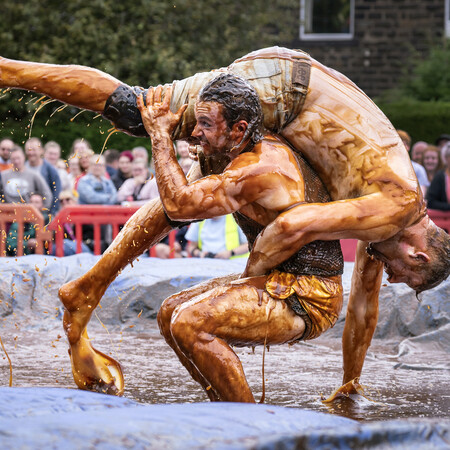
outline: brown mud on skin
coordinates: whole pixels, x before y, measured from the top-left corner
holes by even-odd
[[[361,382],[365,393],[373,402],[363,397],[350,397],[325,406],[321,401],[321,396],[329,396],[340,384],[342,360],[339,340],[324,336],[311,342],[292,345],[271,346],[265,357],[266,403],[289,407],[302,408],[340,415],[362,421],[416,418],[450,418],[450,396],[447,389],[450,384],[450,370],[438,369],[448,354],[425,352],[417,355],[417,362],[425,369],[421,370],[394,369],[398,362],[394,343],[374,341],[366,360]],[[158,332],[156,321],[149,321],[147,333],[135,333],[128,327],[121,331],[113,327],[109,329],[112,337],[95,321],[91,325],[96,336],[95,346],[112,351],[111,356],[121,361],[126,380],[124,396],[145,403],[165,403],[204,402],[209,401],[198,384],[192,380]],[[41,331],[33,329],[17,332],[12,321],[6,320],[3,327],[4,343],[13,362],[13,387],[74,387],[70,364],[67,355],[67,345],[59,327],[52,330]],[[262,391],[261,369],[263,348],[259,346],[252,355],[252,348],[234,349],[242,362],[255,398],[260,399]],[[1,353],[0,362],[0,385],[7,386],[9,378],[9,366]]]

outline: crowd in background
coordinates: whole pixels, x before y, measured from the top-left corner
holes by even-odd
[[[411,137],[408,133],[402,130],[397,130],[406,148],[410,155],[413,167],[425,198],[429,209],[444,211],[450,211],[450,134],[443,134],[439,136],[433,144],[422,141],[417,141],[412,145]]]
[[[46,223],[50,222],[62,208],[78,204],[83,205],[122,205],[139,206],[159,195],[153,168],[146,148],[140,146],[129,150],[120,151],[115,149],[109,149],[100,154],[95,153],[86,139],[77,139],[73,142],[68,158],[63,160],[60,144],[52,140],[44,144],[40,139],[33,137],[26,141],[22,147],[9,138],[0,138],[0,198],[3,203],[22,204],[27,203],[36,207],[42,214]],[[238,228],[234,221],[221,222],[210,219],[197,232],[197,236],[191,235],[189,247],[185,238],[188,226],[177,232],[175,247],[170,247],[167,239],[156,247],[156,255],[160,258],[189,256],[227,258],[236,257],[247,254],[246,236],[230,233],[230,226],[235,228],[237,233]],[[192,163],[187,142],[177,141],[176,150],[182,170],[187,174]],[[70,255],[76,253],[76,239],[73,227],[68,224],[64,224],[64,255]],[[18,231],[18,223],[13,223],[7,231],[7,254],[13,256],[17,253]],[[33,225],[24,224],[24,254],[33,253],[36,244]],[[92,252],[94,246],[93,226],[83,225],[82,252]],[[108,233],[108,226],[102,226],[102,252],[112,240]],[[211,244],[211,239],[217,241],[217,236],[221,236],[220,243],[215,242]]]
[[[140,147],[122,151],[109,149],[100,154],[95,153],[86,139],[77,139],[73,142],[68,158],[63,160],[60,145],[53,140],[43,144],[40,139],[33,137],[24,142],[23,148],[9,138],[0,138],[0,197],[2,202],[17,204],[29,203],[40,211],[48,224],[63,207],[74,205],[132,205],[140,206],[159,195],[153,168],[146,148]],[[216,219],[211,219],[177,230],[175,245],[170,246],[167,238],[155,247],[156,255],[161,258],[190,256],[197,257],[235,258],[247,255],[248,249],[246,240],[231,217]],[[441,134],[433,144],[422,141],[412,143],[410,135],[402,130],[397,130],[411,158],[412,164],[429,209],[450,211],[450,134]],[[182,170],[187,174],[192,163],[187,142],[177,141],[176,150]],[[74,231],[70,224],[64,224],[64,255],[76,253],[76,240]],[[7,231],[7,254],[13,256],[17,253],[18,225],[14,222]],[[33,225],[24,224],[24,254],[33,253],[36,244]],[[91,252],[94,246],[93,225],[83,225],[82,251]],[[108,236],[108,226],[102,226],[102,252],[112,240]]]

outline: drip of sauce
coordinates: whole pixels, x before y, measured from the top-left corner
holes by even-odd
[[[100,155],[102,155],[107,143],[107,142],[111,136],[117,132],[119,132],[120,131],[115,128],[114,127],[108,130],[109,133],[106,138],[104,142],[101,150]]]
[[[13,374],[12,373],[12,363],[10,358],[6,350],[2,341],[1,336],[0,339],[0,344],[8,360],[9,366],[10,375],[9,380],[9,387],[12,387]]]
[[[75,119],[77,117],[84,112],[88,111],[85,109],[80,110],[75,116],[73,116],[70,120],[72,123]],[[65,104],[64,106],[66,106]]]
[[[33,125],[34,124],[34,120],[38,112],[46,105],[56,101],[57,100],[51,99],[44,101],[36,110],[33,115],[30,121],[29,138],[31,138],[31,134]],[[41,97],[42,98],[38,100],[38,102],[43,98]]]

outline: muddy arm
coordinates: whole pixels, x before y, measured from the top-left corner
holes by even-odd
[[[383,263],[370,258],[365,250],[367,243],[362,242],[358,242],[356,257],[353,273],[350,293],[343,336],[342,340],[343,344],[343,366],[344,370],[343,383],[344,384],[360,376],[367,351],[371,343],[378,319],[378,298],[381,285],[383,270]]]
[[[388,197],[380,192],[363,197],[327,203],[313,204],[302,204],[285,212],[265,228],[256,240],[248,261],[244,276],[255,276],[265,274],[291,256],[306,244],[315,240],[358,239],[363,241],[376,242],[388,239],[409,225],[408,219],[417,212],[417,203],[414,195],[406,193],[400,197]]]

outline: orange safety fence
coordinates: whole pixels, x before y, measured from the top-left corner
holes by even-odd
[[[75,205],[68,206],[60,210],[48,227],[55,232],[56,256],[64,256],[63,243],[66,234],[66,225],[68,224],[73,228],[76,242],[76,253],[82,253],[81,244],[83,240],[82,229],[82,225],[93,225],[94,254],[101,255],[101,225],[111,225],[112,229],[112,238],[114,239],[120,230],[120,226],[125,224],[128,220],[140,207],[113,205],[114,206],[100,205]],[[169,244],[172,249],[173,247],[176,233],[172,232],[169,236]],[[150,251],[150,256],[155,256],[153,247]]]
[[[7,251],[6,246],[7,233],[12,223],[17,223],[18,227],[18,232],[16,244],[16,256],[23,256],[24,232],[24,227],[26,223],[34,224],[36,244],[35,254],[43,254],[46,246],[45,243],[50,243],[52,239],[52,234],[45,225],[44,219],[41,213],[34,206],[27,204],[16,204],[0,203],[0,228],[1,232],[0,245],[0,256],[6,256]]]

